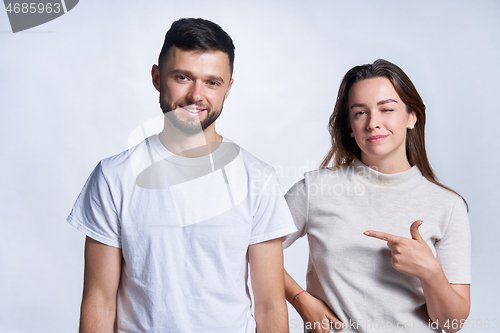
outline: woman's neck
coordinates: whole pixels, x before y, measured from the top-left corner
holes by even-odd
[[[361,160],[364,164],[377,171],[384,174],[391,174],[400,173],[409,170],[411,166],[406,156],[403,158],[394,158],[390,156],[377,158],[378,157],[368,156],[362,153],[361,156]]]

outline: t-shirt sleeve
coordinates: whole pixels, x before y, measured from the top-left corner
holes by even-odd
[[[264,182],[263,186],[259,190],[256,210],[254,214],[251,234],[249,244],[250,245],[285,236],[296,231],[291,214],[286,203],[274,170],[268,167],[265,172],[268,176]]]
[[[302,237],[306,234],[307,230],[308,214],[308,200],[307,189],[305,179],[302,179],[289,189],[289,190],[285,196],[286,201],[290,210],[296,226],[298,230],[294,233],[287,236],[282,244],[285,249],[295,242],[298,238]]]
[[[470,228],[467,211],[463,200],[460,196],[455,203],[443,238],[435,243],[436,255],[449,282],[457,284],[471,284],[471,237]]]
[[[97,241],[107,245],[120,248],[121,246],[119,219],[117,213],[110,188],[103,171],[102,162],[100,162],[93,171],[89,177],[76,201],[70,214],[67,219],[68,222],[87,236]]]

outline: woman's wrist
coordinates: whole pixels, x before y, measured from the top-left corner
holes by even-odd
[[[307,291],[304,290],[299,291],[293,298],[292,301],[292,306],[296,307],[295,306],[295,303],[296,301],[299,297],[299,295]]]
[[[300,293],[300,294],[292,305],[302,318],[304,318],[304,310],[311,306],[310,305],[309,301],[312,296],[306,291],[304,291]]]
[[[437,259],[434,259],[430,264],[426,266],[422,275],[418,277],[421,281],[423,283],[430,284],[434,281],[436,281],[436,278],[443,274],[444,274],[443,271],[442,267]]]

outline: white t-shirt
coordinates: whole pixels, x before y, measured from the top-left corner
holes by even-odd
[[[171,154],[161,143],[158,136],[153,135],[135,147],[100,162],[89,177],[67,220],[86,235],[102,243],[122,249],[123,258],[121,278],[117,300],[117,332],[255,332],[255,322],[251,310],[251,300],[247,284],[248,274],[247,250],[249,245],[281,237],[296,231],[292,218],[280,189],[274,170],[226,138],[212,154],[198,158],[186,158]]]

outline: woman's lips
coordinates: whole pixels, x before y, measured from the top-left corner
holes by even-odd
[[[377,136],[372,136],[367,138],[367,141],[370,143],[375,143],[383,141],[388,135],[375,135]]]

